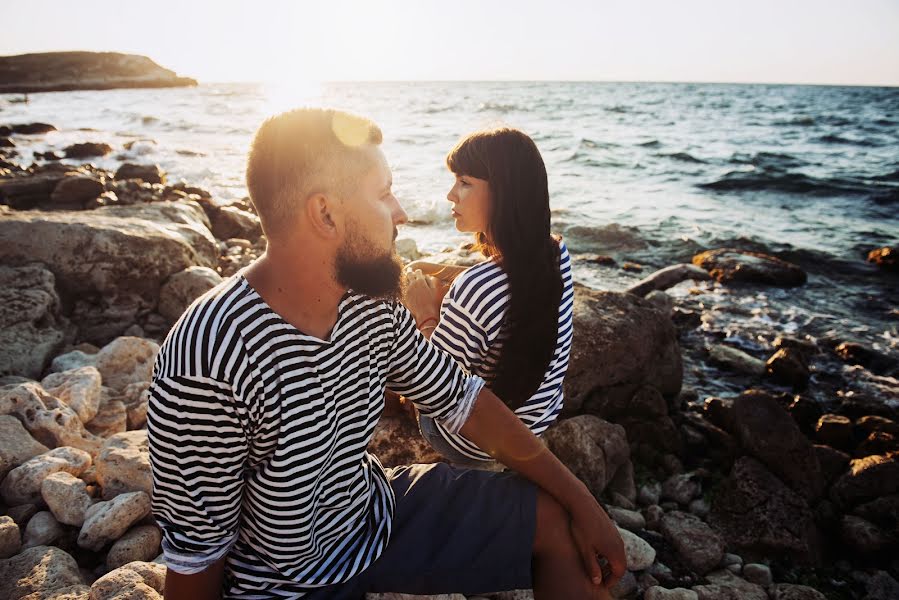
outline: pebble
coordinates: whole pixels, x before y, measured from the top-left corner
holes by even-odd
[[[608,514],[617,524],[626,529],[631,530],[637,530],[644,529],[646,525],[646,521],[643,515],[638,512],[614,506],[607,507]]]
[[[630,571],[641,571],[647,569],[654,563],[656,555],[656,550],[647,542],[633,533],[618,526],[618,530],[624,543],[625,550],[627,561],[627,569]]]
[[[645,515],[646,528],[655,531],[659,531],[661,524],[661,520],[665,513],[664,509],[656,504],[647,507],[644,511]]]

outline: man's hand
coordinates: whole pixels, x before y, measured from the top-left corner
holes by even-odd
[[[584,508],[575,508],[571,515],[570,529],[588,575],[594,583],[600,583],[605,587],[609,588],[617,583],[626,571],[626,557],[622,538],[614,524],[600,505],[593,500],[591,507],[589,501],[584,501]],[[603,575],[604,565],[607,575]]]
[[[403,299],[403,303],[412,314],[419,328],[423,327],[426,322],[432,325],[436,325],[439,318],[441,301],[446,292],[445,286],[433,276],[425,275],[420,269],[406,272],[406,286]]]

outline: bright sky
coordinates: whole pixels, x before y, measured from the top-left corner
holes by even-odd
[[[163,66],[204,81],[337,80],[575,80],[764,82],[899,85],[899,0],[345,0],[293,1],[95,0],[72,2],[35,2],[0,0],[3,25],[0,55],[55,50],[108,50],[148,55]]]

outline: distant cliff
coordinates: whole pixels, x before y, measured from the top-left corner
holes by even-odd
[[[0,56],[0,93],[26,93],[52,91],[87,90],[96,90],[120,88],[147,88],[194,86],[198,83],[192,78],[180,77],[174,72],[160,66],[148,57],[111,52],[95,52],[73,51],[25,54],[14,56]]]

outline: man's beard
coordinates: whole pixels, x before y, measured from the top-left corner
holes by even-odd
[[[380,250],[362,233],[362,229],[354,224],[348,228],[347,239],[339,249],[335,261],[335,277],[339,284],[355,292],[375,298],[398,301],[402,293],[402,261],[393,249],[386,251]]]

